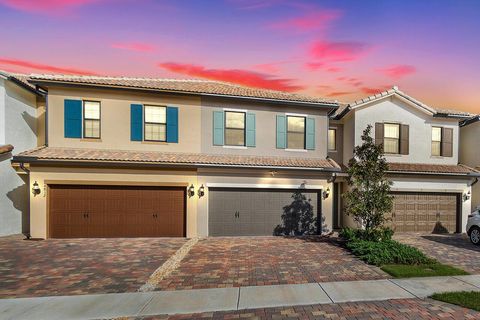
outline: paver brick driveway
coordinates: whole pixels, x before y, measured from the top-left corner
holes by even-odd
[[[390,277],[378,268],[364,263],[353,256],[345,249],[340,246],[337,238],[313,238],[309,240],[297,238],[269,237],[223,237],[221,238],[208,238],[200,240],[171,275],[159,283],[157,290],[167,290],[228,287],[291,284],[332,281],[365,280],[382,279]]]
[[[182,238],[165,238],[149,239],[145,238],[121,239],[53,239],[41,241],[30,241],[22,240],[22,236],[0,237],[0,298],[12,297],[63,295],[122,292],[136,291],[142,286],[153,272],[167,259],[187,241]]]
[[[444,235],[426,234],[418,234],[406,233],[404,234],[396,234],[395,239],[406,244],[416,247],[428,255],[443,263],[458,267],[472,274],[480,274],[480,246],[473,245],[464,234],[448,234]]]
[[[410,299],[406,300],[396,300],[372,302],[347,303],[291,307],[258,309],[226,312],[220,312],[196,314],[168,316],[161,316],[138,318],[136,319],[149,320],[212,319],[313,319],[391,319],[395,320],[420,319],[480,319],[480,313],[475,311],[444,303],[428,299],[424,300],[418,299]]]

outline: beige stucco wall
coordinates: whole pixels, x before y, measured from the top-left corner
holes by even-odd
[[[323,174],[300,172],[277,172],[274,177],[268,170],[230,169],[226,170],[214,169],[184,170],[132,169],[118,169],[71,167],[53,167],[31,166],[30,181],[30,189],[36,180],[41,187],[42,193],[36,196],[30,193],[31,226],[31,237],[36,238],[44,238],[48,237],[47,222],[47,216],[48,184],[87,184],[116,185],[133,185],[186,186],[193,184],[196,191],[203,184],[206,188],[204,197],[199,198],[198,193],[193,197],[187,199],[187,237],[197,236],[208,236],[208,188],[213,184],[221,184],[225,187],[233,186],[237,187],[242,186],[252,188],[259,187],[286,188],[286,186],[298,187],[304,182],[307,188],[320,186],[325,189],[329,187],[333,191],[332,185],[327,183],[327,175]],[[322,202],[322,212],[326,219],[325,222],[330,230],[332,225],[332,195]]]
[[[468,125],[461,128],[460,137],[460,163],[464,164],[477,169],[480,170],[480,121],[476,122]],[[478,183],[473,186],[472,195],[472,208],[480,207],[480,183]]]
[[[328,156],[338,163],[338,164],[342,164],[344,161],[343,157],[344,153],[344,137],[343,130],[344,132],[343,124],[340,123],[336,121],[330,121],[329,126],[329,128],[337,130],[336,131],[336,150],[332,151],[328,151]]]
[[[187,96],[147,93],[130,91],[69,88],[63,88],[49,87],[48,104],[48,122],[49,146],[58,147],[133,150],[179,152],[200,152],[200,135],[195,133],[200,132],[200,98],[193,96]],[[130,108],[131,104],[147,104],[167,106],[175,106],[179,108],[179,143],[130,141]],[[64,99],[79,99],[101,101],[101,139],[77,139],[64,137]]]

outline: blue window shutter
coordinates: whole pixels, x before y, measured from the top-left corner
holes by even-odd
[[[214,111],[213,114],[213,144],[216,145],[224,145],[224,112],[222,111]]]
[[[306,118],[306,149],[309,150],[314,150],[315,148],[315,119],[313,118]]]
[[[255,147],[256,143],[256,118],[254,113],[247,113],[246,116],[246,146],[249,147]]]
[[[176,107],[167,107],[166,114],[167,127],[166,130],[167,130],[166,135],[167,142],[172,143],[178,143],[178,108]]]
[[[143,105],[139,104],[131,104],[131,141],[142,141],[143,139]]]
[[[82,100],[74,100],[64,99],[64,134],[65,138],[82,138]]]
[[[285,149],[286,147],[287,132],[286,131],[286,116],[284,115],[277,115],[276,120],[276,147],[279,149]]]

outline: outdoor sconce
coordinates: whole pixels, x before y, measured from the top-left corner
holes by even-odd
[[[324,200],[325,199],[327,199],[329,197],[330,193],[330,189],[328,186],[327,188],[323,193]]]
[[[41,189],[37,181],[36,180],[33,184],[32,189],[32,194],[35,196],[41,193]]]
[[[469,200],[470,200],[471,196],[471,192],[469,191],[463,195],[463,199],[465,202]]]
[[[189,197],[193,197],[195,194],[195,192],[193,184],[188,188],[187,193]]]
[[[198,191],[198,195],[199,197],[203,197],[205,193],[205,189],[203,184],[202,184]]]

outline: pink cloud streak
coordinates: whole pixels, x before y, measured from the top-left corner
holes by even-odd
[[[310,44],[309,52],[311,57],[323,61],[338,61],[342,62],[349,61],[353,61],[358,59],[368,52],[367,51],[372,47],[366,43],[362,42],[346,41],[344,42],[328,41],[319,40],[321,41],[315,41]]]
[[[87,70],[68,67],[60,67],[32,62],[30,61],[20,60],[14,59],[0,58],[0,65],[14,66],[15,67],[25,68],[29,70],[33,70],[37,71],[55,73],[67,74],[90,75],[96,75],[98,73]]]
[[[59,14],[67,12],[73,8],[78,7],[92,3],[100,1],[101,0],[0,0],[0,4],[7,6],[16,10],[32,13],[55,14]]]
[[[151,52],[155,50],[155,47],[152,45],[147,43],[137,42],[117,42],[112,44],[111,43],[111,47],[117,49],[140,52]]]
[[[171,72],[178,73],[190,76],[213,80],[229,82],[250,87],[264,88],[266,89],[286,91],[290,92],[304,89],[304,87],[293,84],[294,79],[288,79],[274,78],[270,75],[245,70],[233,69],[208,69],[203,66],[188,64],[183,64],[171,62],[167,62],[165,63],[159,63],[158,66]]]
[[[269,27],[275,29],[283,29],[302,32],[320,29],[327,27],[331,22],[337,19],[341,16],[341,12],[337,10],[320,10],[320,11],[309,13],[303,16],[292,18],[282,21],[269,24]]]
[[[410,65],[393,65],[388,67],[376,70],[379,72],[390,78],[395,79],[399,79],[405,76],[413,74],[416,72],[416,68],[414,66]]]

